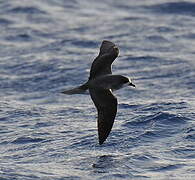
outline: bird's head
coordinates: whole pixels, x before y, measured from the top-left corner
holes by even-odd
[[[123,76],[123,78],[121,80],[123,84],[122,86],[124,87],[129,86],[136,87],[135,84],[133,84],[131,79]]]
[[[109,84],[109,88],[113,90],[117,90],[122,88],[125,87],[129,86],[136,87],[132,82],[131,79],[128,78],[124,76],[120,75],[109,75],[108,77],[107,75],[107,80],[108,80],[110,80],[105,83],[108,84]],[[109,79],[108,78],[109,76]],[[110,83],[111,82],[113,83]]]

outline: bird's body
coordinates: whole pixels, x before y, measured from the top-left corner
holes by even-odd
[[[104,75],[102,76],[101,76],[89,81],[88,84],[89,90],[90,88],[101,89],[111,89],[112,91],[117,90],[121,88],[127,83],[127,84],[129,83],[129,79],[123,76],[119,75]]]
[[[70,90],[63,91],[62,93],[67,94],[76,94],[83,93],[87,90],[89,90],[90,95],[97,109],[98,113],[98,130],[99,144],[101,144],[105,141],[109,134],[112,128],[117,111],[117,99],[112,93],[112,91],[119,89],[125,86],[136,86],[132,84],[129,78],[119,75],[112,75],[112,71],[111,66],[113,62],[119,54],[119,50],[117,46],[113,43],[109,41],[103,41],[101,45],[99,55],[95,59],[92,64],[88,81],[84,84],[80,86]]]

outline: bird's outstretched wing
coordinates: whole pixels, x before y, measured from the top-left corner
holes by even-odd
[[[109,41],[103,41],[101,45],[99,54],[95,59],[93,62],[91,67],[89,80],[92,79],[93,79],[99,76],[108,74],[112,74],[111,66],[114,60],[115,60],[119,53],[119,50],[117,46],[113,43]]]
[[[88,88],[88,82],[89,80],[94,79],[99,76],[110,74],[112,74],[111,66],[113,61],[115,60],[119,53],[118,47],[113,43],[109,41],[104,40],[101,45],[99,54],[95,59],[92,64],[90,72],[90,76],[88,81],[82,85],[72,89],[66,90],[65,89],[62,93],[71,95],[74,94],[84,94]]]
[[[98,130],[99,144],[101,145],[105,141],[109,134],[112,128],[117,111],[117,98],[113,95],[111,91],[107,89],[97,89],[89,88],[89,91],[92,99],[97,109],[98,113]]]

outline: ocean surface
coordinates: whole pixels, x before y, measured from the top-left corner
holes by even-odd
[[[47,180],[78,180],[82,179],[113,180],[118,179],[191,180],[195,180],[195,1],[145,0],[104,0],[100,1],[94,0],[38,0],[34,1],[24,0],[0,0],[0,180],[32,180],[36,179]],[[87,80],[92,61],[98,54],[100,45],[103,40],[109,40],[117,44],[120,50],[120,55],[113,65],[113,74],[119,74],[131,77],[136,88],[125,88],[115,92],[119,102],[118,111],[112,131],[103,145],[98,145],[96,121],[97,113],[89,95],[74,95],[70,96],[61,94],[62,90],[71,88],[81,84]]]

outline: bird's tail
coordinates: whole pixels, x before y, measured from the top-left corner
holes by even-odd
[[[74,88],[72,89],[62,91],[61,93],[70,95],[75,94],[84,94],[88,88],[88,87],[87,83],[86,83],[82,85]]]

